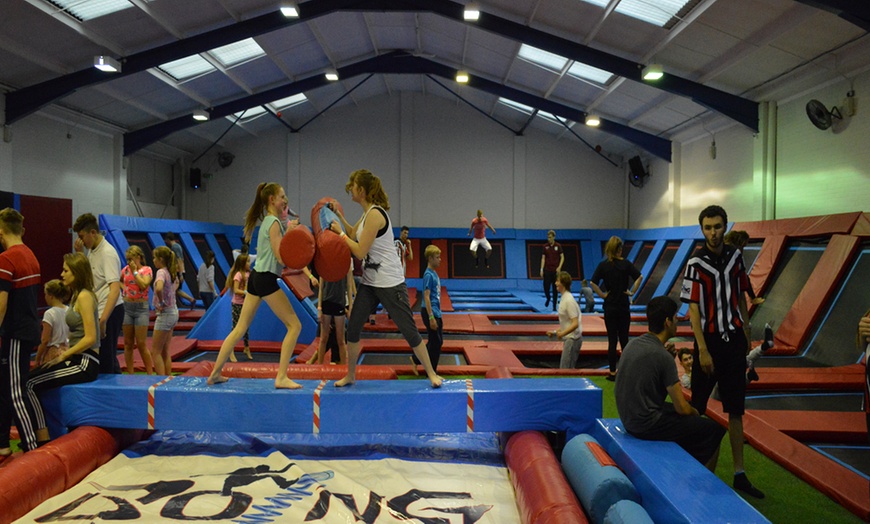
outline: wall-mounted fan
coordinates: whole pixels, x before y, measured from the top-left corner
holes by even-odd
[[[231,165],[235,157],[235,155],[227,151],[225,151],[218,154],[217,160],[220,167],[225,168]]]
[[[648,171],[644,168],[642,160],[638,155],[629,159],[629,182],[636,187],[641,188],[643,187],[649,175]]]
[[[842,119],[842,116],[838,107],[834,106],[830,111],[820,100],[812,99],[807,103],[806,108],[807,115],[813,125],[821,130],[827,130],[833,125],[833,118]]]

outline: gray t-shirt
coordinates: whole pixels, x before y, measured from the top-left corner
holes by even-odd
[[[621,357],[615,387],[616,404],[620,418],[626,430],[635,433],[641,433],[653,427],[660,417],[668,393],[666,388],[680,382],[673,358],[656,336],[648,332],[628,343]]]

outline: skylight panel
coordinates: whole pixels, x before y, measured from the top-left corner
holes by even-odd
[[[498,102],[522,113],[529,115],[533,112],[534,108],[531,107],[512,100],[500,97],[498,100]]]
[[[608,83],[613,75],[609,72],[578,62],[576,62],[568,68],[567,74],[576,78],[584,79],[604,85]]]
[[[265,51],[261,48],[253,38],[246,39],[211,50],[210,53],[225,67],[230,67],[252,59],[265,55]]]
[[[561,126],[563,122],[569,127],[573,127],[574,123],[573,121],[562,118],[548,112],[544,111],[538,111],[537,115],[543,119],[550,122],[555,123]]]
[[[614,10],[620,13],[658,26],[663,27],[684,8],[684,7],[693,0],[622,0]],[[603,7],[608,4],[608,0],[584,0],[590,3]]]
[[[132,4],[127,0],[47,0],[52,4],[80,21],[86,21],[132,7]]]
[[[556,72],[560,72],[564,68],[568,61],[568,59],[559,55],[542,50],[523,43],[518,54],[519,58],[535,64],[546,69]]]
[[[269,104],[271,106],[280,111],[300,104],[308,100],[304,93],[299,93],[273,102]]]
[[[160,65],[158,68],[171,76],[178,81],[186,80],[202,74],[208,72],[215,70],[215,67],[199,55],[197,54]]]
[[[234,120],[243,115],[243,121],[246,122],[261,115],[266,113],[266,109],[261,106],[255,106],[247,109],[247,110],[234,113],[233,117],[226,117]]]

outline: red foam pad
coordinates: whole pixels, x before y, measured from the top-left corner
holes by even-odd
[[[22,455],[0,469],[0,485],[6,501],[0,514],[5,519],[14,520],[22,516],[47,499],[63,492],[67,487],[65,483],[64,465],[58,457],[42,448],[38,448]]]
[[[320,224],[320,220],[319,216],[321,208],[331,202],[334,202],[334,206],[333,211],[343,216],[343,209],[340,203],[338,203],[333,197],[322,197],[311,210],[311,221],[312,227],[315,237],[319,235],[323,229],[328,228],[331,224]]]
[[[65,488],[68,489],[76,484],[95,469],[103,464],[117,454],[118,448],[116,441],[110,433],[104,429],[90,426],[84,426],[62,436],[40,449],[57,457],[63,465],[64,469]]]
[[[280,255],[284,265],[292,269],[301,269],[309,265],[315,254],[315,244],[314,237],[311,230],[306,226],[301,224],[287,231],[282,238],[280,245]]]
[[[317,237],[317,249],[314,258],[315,267],[320,277],[329,282],[338,282],[346,277],[351,267],[351,257],[350,250],[346,243],[345,239],[340,236],[330,232],[321,232]]]

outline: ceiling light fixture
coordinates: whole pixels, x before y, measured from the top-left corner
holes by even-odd
[[[325,73],[325,78],[329,81],[336,81],[339,79],[339,75],[337,71],[333,69],[328,69]]]
[[[651,81],[660,80],[663,76],[663,67],[659,64],[651,64],[643,68],[642,72],[642,76],[643,80]]]
[[[121,72],[121,65],[119,61],[109,56],[98,55],[94,57],[93,64],[95,68],[105,72]]]
[[[282,2],[280,8],[282,15],[288,18],[299,18],[299,10],[297,4],[294,2]]]
[[[585,123],[587,126],[594,127],[598,127],[600,124],[600,117],[596,115],[591,114],[587,114],[585,118]]]
[[[465,6],[464,10],[463,15],[464,20],[469,21],[478,21],[480,14],[480,9],[478,3],[472,2]]]
[[[455,80],[459,83],[468,83],[470,77],[468,72],[463,70],[459,70],[456,74]]]
[[[201,121],[207,121],[211,118],[208,112],[204,110],[195,110],[192,115],[194,120]]]

